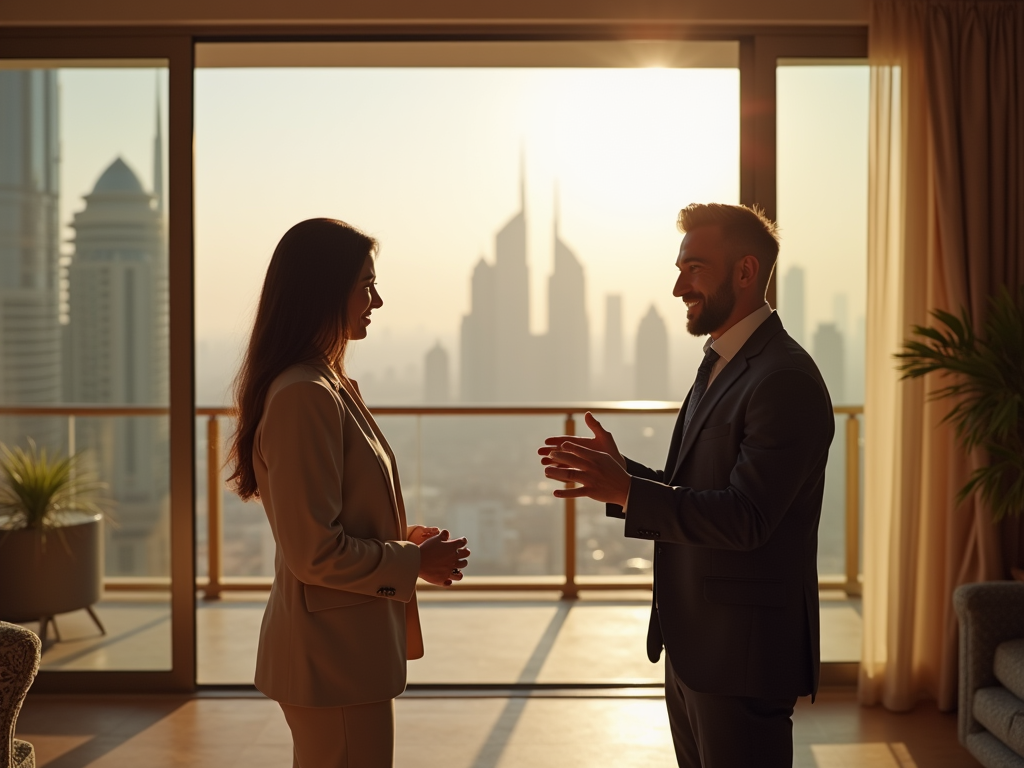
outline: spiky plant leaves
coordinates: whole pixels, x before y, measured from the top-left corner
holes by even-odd
[[[975,470],[957,496],[960,502],[976,491],[991,506],[995,520],[1020,513],[1024,508],[1024,285],[1014,293],[1004,286],[989,302],[988,316],[977,335],[965,308],[958,316],[941,310],[931,313],[940,327],[913,326],[914,337],[905,341],[903,351],[895,356],[903,362],[899,366],[904,378],[917,378],[932,373],[941,373],[948,377],[944,385],[930,393],[932,399],[953,399],[953,405],[942,421],[951,423],[965,450],[982,449],[987,457],[986,465]]]
[[[45,448],[39,449],[33,440],[29,439],[29,450],[0,444],[0,513],[5,519],[1,527],[6,529],[27,528],[45,531],[67,524],[70,513],[103,514],[108,503],[99,495],[106,487],[89,467],[87,454],[83,453],[72,456],[50,455]]]

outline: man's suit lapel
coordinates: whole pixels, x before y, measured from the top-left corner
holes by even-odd
[[[709,387],[697,408],[685,432],[681,437],[679,451],[670,476],[666,475],[666,481],[671,483],[689,452],[693,447],[705,421],[726,392],[742,377],[749,367],[748,359],[760,353],[771,338],[782,330],[782,323],[775,311],[757,328],[733,359],[725,366]],[[687,403],[684,402],[681,413],[685,414]]]
[[[711,412],[730,387],[737,381],[748,368],[747,358],[741,355],[737,355],[725,366],[712,383],[699,403],[687,428],[681,439],[680,449],[669,482],[678,472],[686,456],[695,443],[704,423]]]

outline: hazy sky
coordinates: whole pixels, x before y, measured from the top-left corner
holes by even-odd
[[[653,302],[666,319],[682,357],[699,357],[699,340],[685,340],[682,306],[670,296],[679,238],[673,223],[678,209],[691,201],[738,201],[738,71],[734,69],[290,69],[209,69],[196,71],[196,218],[197,332],[200,342],[244,336],[267,263],[280,234],[297,221],[316,215],[343,218],[381,239],[378,275],[385,304],[373,325],[379,339],[406,339],[401,355],[418,355],[438,337],[455,353],[460,318],[468,310],[470,269],[479,257],[494,259],[494,234],[518,209],[521,158],[525,164],[533,329],[544,331],[556,184],[559,191],[562,237],[584,263],[595,366],[599,365],[605,293],[623,293],[626,337],[631,342],[639,319]],[[851,321],[863,313],[865,283],[868,77],[866,67],[788,67],[779,69],[779,216],[783,237],[780,271],[799,263],[808,270],[807,328],[832,319],[834,293],[847,292]],[[154,70],[63,70],[62,75],[62,221],[66,224],[103,169],[120,154],[150,186],[156,81]]]

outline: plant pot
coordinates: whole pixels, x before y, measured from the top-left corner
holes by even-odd
[[[79,513],[70,513],[65,524],[46,531],[45,542],[41,531],[29,529],[0,530],[0,619],[12,622],[38,621],[59,614],[88,608],[100,600],[102,588],[102,516]]]

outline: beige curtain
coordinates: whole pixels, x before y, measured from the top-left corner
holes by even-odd
[[[874,0],[870,23],[871,96],[867,350],[865,418],[864,634],[859,686],[861,702],[908,710],[923,698],[935,698],[944,710],[955,707],[957,634],[950,596],[959,583],[1002,578],[1023,552],[1019,522],[996,527],[977,498],[958,506],[954,496],[981,457],[963,455],[950,428],[939,424],[949,404],[928,402],[926,395],[939,381],[899,382],[893,358],[914,324],[930,324],[930,310],[967,307],[976,324],[984,317],[988,297],[1001,285],[1020,285],[1024,272],[1024,3],[977,0]]]

